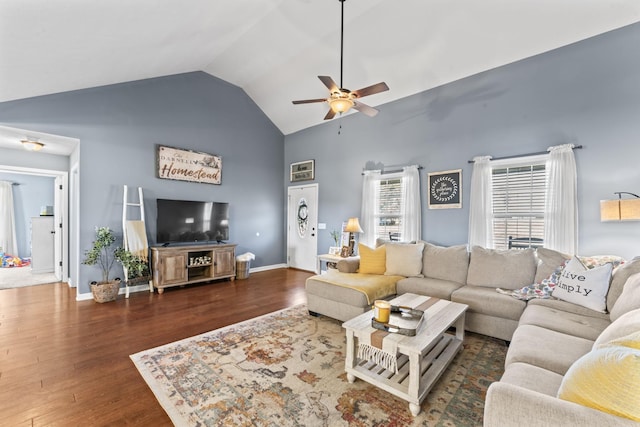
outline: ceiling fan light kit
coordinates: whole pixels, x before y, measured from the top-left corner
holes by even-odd
[[[374,108],[355,100],[366,96],[371,95],[385,91],[390,89],[386,83],[382,82],[354,91],[343,88],[342,84],[343,70],[344,20],[344,2],[347,0],[338,0],[341,4],[341,36],[340,59],[340,88],[330,76],[317,76],[329,90],[330,94],[328,98],[323,98],[292,101],[294,105],[303,104],[325,102],[329,104],[330,109],[324,119],[329,121],[337,114],[347,113],[352,107],[370,117],[374,116],[379,112]]]
[[[20,140],[23,146],[26,150],[33,151],[40,151],[44,146],[44,144],[38,141],[31,140],[27,139],[23,140]]]

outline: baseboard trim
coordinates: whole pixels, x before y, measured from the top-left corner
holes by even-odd
[[[249,273],[265,271],[283,268],[288,268],[288,264],[276,264],[273,265],[250,268]],[[129,293],[138,292],[149,292],[149,288],[148,284],[143,284],[129,287]],[[92,300],[93,296],[91,292],[87,293],[77,294],[76,301]],[[126,289],[124,287],[119,290],[119,295],[122,295],[126,293]]]

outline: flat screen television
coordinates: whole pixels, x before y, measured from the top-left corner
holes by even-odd
[[[161,244],[197,242],[202,243],[211,243],[216,242],[220,243],[229,239],[229,203],[163,199],[157,199],[157,243]]]

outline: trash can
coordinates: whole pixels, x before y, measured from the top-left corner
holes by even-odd
[[[249,252],[245,253],[236,257],[236,279],[247,279],[250,274],[250,264],[252,259],[255,259],[255,255]]]
[[[250,273],[250,260],[246,260],[248,261],[236,261],[236,279],[246,279],[249,277]]]

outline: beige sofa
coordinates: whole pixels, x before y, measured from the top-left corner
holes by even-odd
[[[640,331],[640,297],[625,297],[616,305],[629,277],[640,272],[640,257],[624,264],[615,271],[606,298],[606,309],[601,312],[569,302],[555,299],[532,299],[527,302],[509,295],[509,290],[517,290],[547,278],[555,271],[558,275],[568,256],[547,249],[498,251],[475,247],[468,252],[466,246],[442,247],[419,241],[414,245],[421,248],[421,267],[416,275],[415,259],[392,273],[401,273],[403,268],[413,271],[411,275],[377,275],[395,280],[395,293],[388,286],[374,297],[381,298],[409,292],[448,299],[469,305],[465,324],[467,330],[510,341],[503,378],[489,387],[485,408],[484,426],[559,425],[587,425],[592,426],[639,425],[632,420],[556,397],[568,369],[601,346],[606,346],[611,338],[632,330]],[[345,320],[370,309],[374,294],[369,289],[368,294],[344,284],[357,282],[358,277],[375,276],[358,272],[361,260],[356,258],[340,261],[338,270],[309,278],[306,284],[309,311]],[[637,281],[636,295],[640,295],[640,274]],[[640,408],[640,388],[635,397]]]

